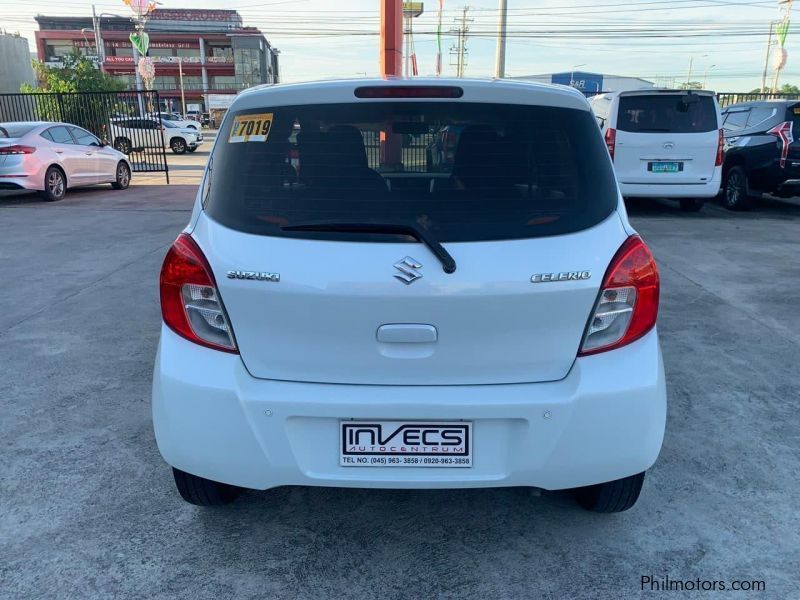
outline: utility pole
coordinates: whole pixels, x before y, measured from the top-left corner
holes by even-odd
[[[712,64],[706,68],[705,74],[704,76],[703,85],[702,89],[707,89],[707,84],[709,72],[716,67],[716,64]]]
[[[382,76],[402,76],[403,30],[403,23],[402,0],[381,0],[381,14],[379,60],[380,71]]]
[[[96,53],[98,58],[100,71],[104,72],[105,53],[100,29],[100,20],[97,16],[95,6],[93,3],[92,8],[92,20],[95,40],[96,48]]]
[[[760,88],[762,93],[767,93],[767,78],[769,66],[769,62],[772,44],[773,33],[774,31],[775,21],[769,23],[770,25],[768,39],[766,49],[764,66]]]
[[[498,32],[497,36],[496,49],[495,75],[496,79],[505,77],[506,32],[507,22],[507,0],[499,0]]]
[[[454,20],[458,26],[455,28],[451,29],[451,33],[455,33],[457,37],[456,45],[451,47],[451,58],[454,54],[456,58],[456,71],[459,78],[464,77],[468,51],[466,47],[466,37],[469,30],[469,24],[475,19],[468,19],[467,16],[469,10],[469,6],[464,6],[462,10],[462,16]],[[451,59],[451,66],[453,64]]]
[[[693,65],[693,56],[690,56],[688,73],[687,80],[687,87],[688,87],[691,81]]]
[[[178,56],[179,74],[180,84],[182,107],[182,117],[186,119],[186,106],[185,99],[184,84],[182,66],[182,57]]]
[[[403,59],[403,17],[402,0],[380,0],[380,35],[379,58],[380,74],[385,77],[398,76],[402,75]],[[394,133],[387,127],[387,131],[380,131],[380,169],[387,171],[400,171],[403,167],[403,138],[401,134]]]

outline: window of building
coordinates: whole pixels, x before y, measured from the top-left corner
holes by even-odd
[[[237,79],[236,76],[214,76],[212,82],[212,86],[216,89],[220,89],[235,88]]]
[[[46,44],[45,51],[46,60],[52,60],[71,54],[75,49],[71,41],[53,41]]]
[[[234,66],[236,74],[240,81],[247,87],[265,82],[263,78],[261,70],[260,53],[258,49],[243,48],[241,49],[237,48],[234,52]]]
[[[168,48],[150,48],[148,54],[152,57],[174,56],[174,49]]]
[[[177,88],[175,76],[156,76],[154,79],[154,85],[155,89],[159,89],[163,90],[167,89],[172,90]]]
[[[203,85],[202,76],[192,75],[184,75],[183,80],[183,84],[185,89],[202,89]]]
[[[186,58],[200,58],[200,52],[199,48],[178,48],[175,55]]]
[[[220,59],[225,59],[233,62],[233,49],[229,47],[213,47],[211,48],[207,48],[207,54],[208,56]]]

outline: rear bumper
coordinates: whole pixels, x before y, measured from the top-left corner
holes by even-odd
[[[160,452],[168,464],[195,475],[248,488],[263,489],[284,485],[389,488],[432,488],[530,486],[557,490],[618,479],[646,470],[655,462],[663,442],[666,408],[666,395],[662,360],[656,331],[626,347],[604,354],[577,359],[568,376],[560,381],[535,384],[448,386],[393,386],[316,384],[253,379],[245,369],[240,357],[196,346],[163,327],[154,373],[152,409],[155,433]],[[341,467],[338,461],[340,419],[469,420],[474,422],[473,468],[431,468]]]
[[[708,199],[716,197],[720,191],[722,168],[716,167],[712,179],[706,183],[688,184],[650,183],[629,183],[619,182],[620,191],[624,197],[663,198],[704,198]]]
[[[10,177],[0,176],[0,190],[44,190],[43,179],[40,181],[38,180],[42,178],[26,177]]]

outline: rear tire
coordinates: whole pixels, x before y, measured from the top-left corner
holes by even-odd
[[[62,200],[66,196],[67,184],[66,177],[63,171],[58,166],[50,166],[45,173],[44,182],[45,189],[38,193],[45,200],[51,202]]]
[[[745,169],[741,166],[736,165],[730,168],[726,173],[723,188],[723,204],[728,210],[738,211],[747,210],[750,206],[750,195],[748,187],[747,176]]]
[[[122,190],[127,189],[130,183],[131,177],[130,169],[126,163],[120,161],[117,166],[116,173],[116,181],[111,184],[113,189],[118,190]]]
[[[613,481],[595,485],[577,488],[572,491],[578,503],[584,508],[591,511],[601,513],[613,513],[626,511],[634,506],[640,494],[645,476],[644,472],[636,475]]]
[[[184,154],[187,149],[187,144],[183,138],[173,138],[170,142],[170,147],[174,154]]]
[[[199,506],[221,506],[232,503],[242,492],[241,488],[195,476],[173,467],[173,474],[177,489],[181,496],[186,502]]]
[[[680,201],[680,207],[682,211],[687,212],[699,212],[703,207],[703,201],[695,198],[681,198]]]

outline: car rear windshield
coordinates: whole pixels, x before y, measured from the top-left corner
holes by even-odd
[[[39,124],[21,123],[0,123],[0,138],[18,138],[25,135],[37,127]]]
[[[578,231],[599,223],[611,214],[618,200],[613,172],[601,135],[589,111],[539,106],[449,102],[366,102],[362,103],[267,107],[227,115],[209,166],[204,206],[211,218],[228,227],[261,235],[364,241],[404,241],[403,236],[346,232],[285,231],[283,227],[327,222],[406,225],[422,229],[441,242],[496,240],[556,235]]]
[[[719,128],[714,98],[710,96],[695,94],[662,94],[658,95],[637,95],[620,97],[619,104],[617,130],[629,132],[697,133],[714,131]]]

